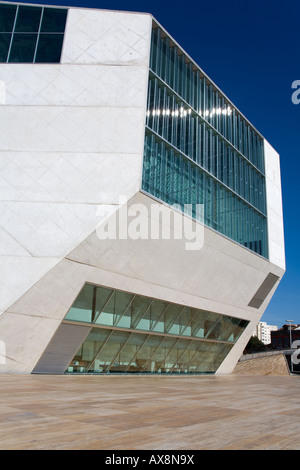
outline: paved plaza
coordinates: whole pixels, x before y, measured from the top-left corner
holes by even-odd
[[[299,399],[300,393],[300,376],[192,376],[188,377],[168,376],[82,376],[1,375],[0,380],[0,450],[24,449],[77,449],[132,450],[245,449],[299,449],[300,417]]]

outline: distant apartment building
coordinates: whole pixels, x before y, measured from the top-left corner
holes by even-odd
[[[269,325],[265,322],[259,322],[257,325],[253,334],[253,336],[257,336],[259,340],[265,344],[270,344],[271,342],[271,331],[275,331],[279,328],[278,327],[274,325]]]

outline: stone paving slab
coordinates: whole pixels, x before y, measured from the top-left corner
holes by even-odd
[[[300,376],[294,376],[180,376],[76,376],[0,375],[0,450],[7,450],[146,450],[264,450],[299,450],[300,416]]]

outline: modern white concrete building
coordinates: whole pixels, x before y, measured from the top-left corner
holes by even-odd
[[[189,56],[150,14],[77,8],[44,7],[0,2],[0,9],[0,201],[0,336],[1,350],[0,373],[103,373],[114,372],[165,373],[231,373],[285,271],[285,261],[279,155]]]

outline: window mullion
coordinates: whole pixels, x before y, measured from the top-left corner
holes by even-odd
[[[13,26],[12,31],[10,42],[7,58],[7,64],[9,61],[9,59],[12,45],[14,34],[17,18],[19,10],[19,5],[17,5],[17,8],[15,14],[14,22]]]
[[[33,60],[33,63],[35,63],[37,50],[38,45],[39,41],[40,34],[42,21],[43,20],[44,8],[43,6],[40,19],[39,27],[38,31],[36,44],[35,49]]]

